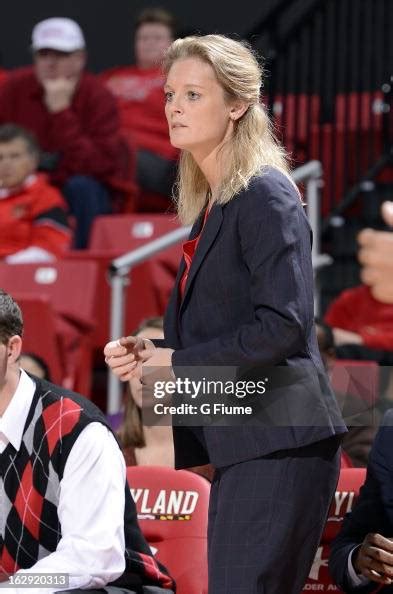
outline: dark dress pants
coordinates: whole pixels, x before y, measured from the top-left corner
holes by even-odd
[[[208,546],[209,576],[209,594],[299,594],[308,576],[324,527],[330,503],[337,485],[340,463],[340,439],[330,438],[305,447],[283,451],[216,470],[212,485],[209,513]]]

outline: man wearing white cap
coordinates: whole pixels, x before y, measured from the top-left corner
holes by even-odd
[[[32,32],[33,67],[18,69],[11,73],[0,89],[0,123],[13,122],[33,131],[37,137],[43,151],[42,167],[50,172],[51,181],[60,186],[76,219],[76,234],[75,247],[82,248],[86,246],[90,227],[94,217],[111,211],[111,190],[131,190],[130,161],[128,151],[120,136],[119,119],[115,100],[98,79],[85,71],[86,58],[85,41],[82,30],[76,22],[67,18],[50,18],[37,23]]]

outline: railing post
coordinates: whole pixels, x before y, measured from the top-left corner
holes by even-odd
[[[313,233],[312,256],[312,260],[315,265],[313,266],[314,282],[314,315],[318,317],[320,310],[320,289],[318,279],[318,259],[320,255],[320,237],[319,233],[320,223],[320,215],[319,188],[321,183],[319,178],[310,178],[306,181],[307,208],[307,212],[309,220]]]
[[[320,254],[320,215],[319,192],[321,182],[319,178],[315,178],[309,177],[306,183],[307,209],[307,214],[313,233],[312,258],[315,262]]]
[[[111,294],[110,315],[110,340],[115,340],[124,335],[125,330],[124,327],[125,299],[124,288],[130,282],[129,275],[129,271],[137,264],[141,263],[166,248],[174,245],[188,236],[190,231],[190,227],[182,227],[163,236],[131,252],[121,256],[112,261],[109,272],[110,274]],[[120,411],[121,405],[122,387],[121,383],[114,374],[108,371],[107,388],[107,410],[108,414],[114,414]]]
[[[129,282],[127,275],[129,271],[129,266],[112,273],[110,277],[111,291],[110,318],[110,339],[114,340],[124,335],[124,319],[125,303],[124,288]],[[108,392],[107,403],[107,410],[108,414],[115,414],[121,409],[121,402],[122,388],[121,383],[113,373],[108,372],[107,388]]]
[[[307,177],[305,184],[306,190],[307,214],[313,234],[312,258],[314,277],[314,315],[317,316],[320,314],[320,288],[318,280],[318,269],[331,263],[331,257],[320,253],[320,220],[320,195],[322,168],[320,164],[320,168],[319,172],[316,165],[314,174]]]

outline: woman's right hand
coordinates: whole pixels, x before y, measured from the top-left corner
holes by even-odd
[[[132,336],[123,337],[115,341],[108,342],[104,348],[105,361],[111,371],[122,381],[127,381],[134,377],[140,377],[142,372],[142,367],[141,352],[147,349],[151,350],[155,348],[154,344],[148,339]]]

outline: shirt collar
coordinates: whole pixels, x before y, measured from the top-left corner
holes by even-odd
[[[0,431],[18,452],[22,441],[23,433],[27,418],[32,402],[36,387],[35,383],[31,377],[27,375],[25,371],[21,369],[20,379],[16,390],[9,404],[0,420]]]
[[[23,182],[22,184],[14,188],[9,189],[7,188],[0,188],[0,199],[8,198],[9,197],[20,193],[26,189],[30,188],[37,180],[37,174],[30,174]]]

